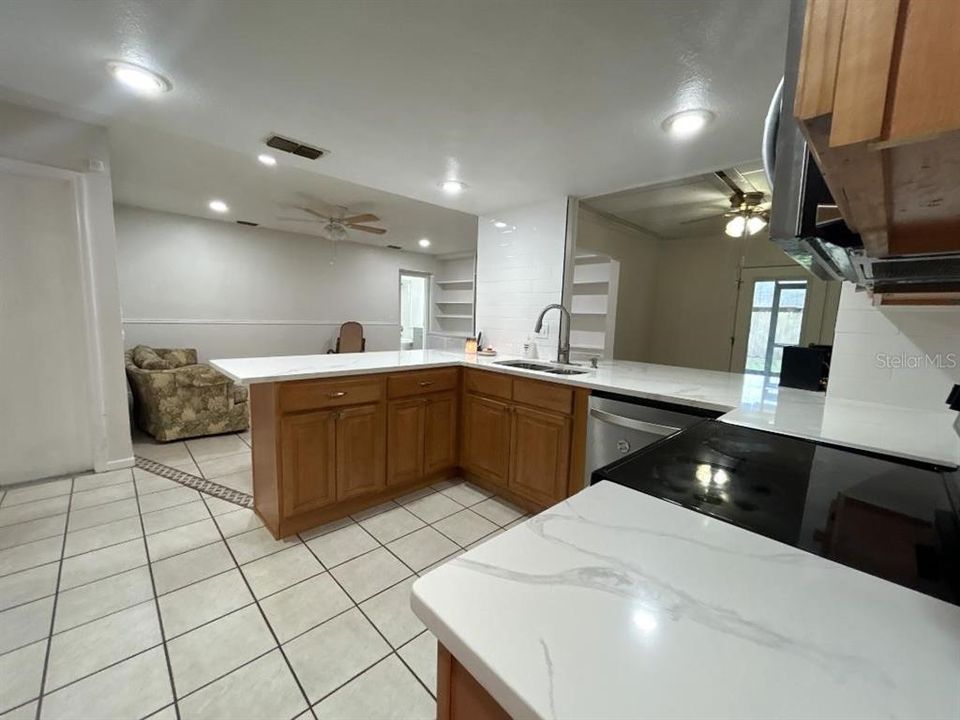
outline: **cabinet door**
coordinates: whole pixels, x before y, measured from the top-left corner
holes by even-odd
[[[390,485],[413,481],[424,475],[424,435],[425,403],[422,399],[416,398],[412,400],[392,401],[388,404],[387,435],[387,484]]]
[[[458,423],[457,398],[456,393],[445,393],[429,396],[426,401],[425,413],[423,474],[427,475],[457,465],[457,427]]]
[[[316,411],[281,417],[281,484],[283,517],[289,517],[333,503],[336,499],[336,411]]]
[[[461,465],[467,470],[486,480],[505,486],[508,478],[510,445],[510,409],[508,404],[467,393],[464,397],[463,426],[461,457]]]
[[[385,487],[385,439],[386,431],[383,407],[379,403],[348,408],[338,411],[336,438],[336,455],[337,499],[341,500],[377,491]]]
[[[511,455],[512,460],[509,487],[516,493],[545,506],[552,505],[565,497],[568,480],[569,458],[572,431],[570,418],[562,415],[538,411],[517,406],[514,410]]]

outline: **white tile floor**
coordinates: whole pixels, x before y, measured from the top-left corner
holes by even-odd
[[[0,492],[0,719],[36,718],[431,718],[435,716],[436,642],[409,609],[409,591],[416,577],[524,519],[522,511],[468,483],[446,482],[281,542],[274,540],[251,511],[137,469],[45,482]],[[242,434],[161,445],[137,443],[138,454],[242,489],[241,474],[249,475],[249,449]]]

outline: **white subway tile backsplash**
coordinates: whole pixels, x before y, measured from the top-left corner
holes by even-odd
[[[566,197],[497,213],[496,217],[514,227],[514,232],[504,233],[496,229],[491,222],[481,219],[478,230],[476,328],[484,332],[484,344],[489,343],[504,353],[520,353],[528,337],[532,337],[535,320],[544,306],[562,301],[566,223]],[[553,310],[544,321],[550,332],[546,338],[534,338],[540,357],[553,359],[556,355],[560,314]]]
[[[885,402],[910,408],[941,409],[950,387],[960,381],[960,307],[873,307],[865,293],[855,291],[851,284],[845,283],[841,293],[828,392],[830,396],[869,401]]]

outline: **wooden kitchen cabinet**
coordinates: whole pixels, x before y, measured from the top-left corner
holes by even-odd
[[[389,402],[388,406],[387,437],[387,485],[395,485],[417,479],[424,474],[424,448],[425,402],[420,398]]]
[[[572,428],[571,418],[564,415],[532,409],[521,406],[514,406],[511,437],[511,464],[508,486],[515,492],[539,504],[550,506],[566,495],[568,481]]]
[[[862,237],[866,254],[878,258],[923,253],[960,252],[960,72],[956,72],[960,58],[960,3],[953,0],[807,0],[794,111],[817,162],[847,224]]]
[[[457,401],[455,392],[429,394],[420,398],[392,401],[388,404],[387,458],[387,485],[403,484],[455,468],[457,464]]]
[[[383,405],[371,404],[342,409],[337,412],[336,431],[336,481],[338,501],[377,491],[385,486],[385,427]]]
[[[453,392],[432,395],[427,398],[424,409],[423,452],[423,475],[432,476],[444,470],[456,467],[458,462],[458,407],[457,394]]]
[[[508,376],[491,372],[471,371],[474,376],[465,382],[462,440],[460,458],[461,467],[478,481],[531,509],[549,507],[581,488],[584,461],[588,391],[556,383]],[[494,398],[481,393],[496,393]]]
[[[506,402],[478,395],[466,393],[463,402],[463,426],[460,459],[461,467],[480,478],[499,487],[504,487],[508,484],[511,428],[511,405]]]
[[[285,481],[283,491],[283,514],[291,516],[321,508],[337,500],[336,476],[337,471],[336,452],[336,411],[323,410],[283,417],[280,422],[281,450]]]

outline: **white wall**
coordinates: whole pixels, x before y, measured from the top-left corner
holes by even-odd
[[[960,383],[960,307],[888,307],[874,307],[866,292],[858,291],[852,283],[843,283],[838,313],[828,391],[828,396],[888,403],[912,408],[944,410],[946,397],[953,384]]]
[[[109,157],[105,128],[62,117],[55,114],[0,101],[0,158],[7,158],[75,172],[79,189],[84,241],[82,257],[87,283],[84,289],[91,368],[89,387],[77,391],[94,403],[91,414],[94,467],[98,470],[127,466],[133,463],[127,407],[126,388],[122,354],[122,341]],[[38,332],[56,333],[57,327],[37,327]]]
[[[246,227],[235,224],[119,205],[115,209],[119,249],[120,285],[126,346],[195,347],[203,358],[325,353],[331,347],[341,323],[353,319],[364,324],[368,350],[399,350],[399,270],[434,272],[436,263],[431,256],[347,242],[335,244],[315,236]]]

